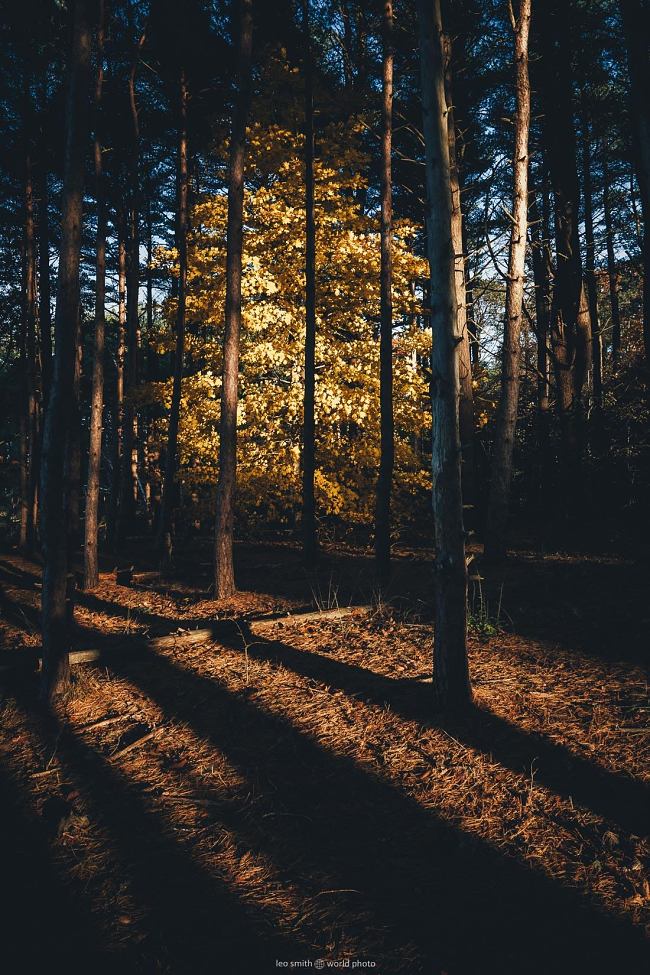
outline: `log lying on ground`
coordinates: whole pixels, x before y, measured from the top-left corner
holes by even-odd
[[[216,620],[209,625],[198,629],[176,632],[149,639],[136,635],[125,640],[106,640],[102,647],[72,650],[69,655],[70,665],[101,661],[118,652],[151,651],[213,642],[225,637],[243,636],[247,630],[255,635],[277,626],[315,622],[331,622],[371,611],[371,605],[340,607],[333,609],[250,620],[240,619],[228,619]],[[30,648],[5,655],[10,659],[0,660],[0,673],[20,668],[31,670],[38,669],[41,665],[40,648]]]

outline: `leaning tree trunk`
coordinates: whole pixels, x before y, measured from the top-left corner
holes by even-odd
[[[392,144],[393,65],[393,17],[392,0],[384,2],[384,19],[383,23],[384,41],[382,84],[381,202],[380,329],[380,460],[376,499],[375,552],[379,584],[384,586],[389,582],[390,570],[391,498],[394,462],[393,365],[392,246],[392,168],[391,164]]]
[[[426,151],[427,217],[427,250],[430,269],[431,322],[433,338],[431,364],[433,503],[436,554],[435,568],[434,692],[438,707],[458,706],[472,699],[468,669],[466,612],[467,584],[461,479],[461,448],[459,430],[459,347],[462,337],[458,332],[454,252],[451,227],[452,211],[447,115],[444,81],[443,35],[439,0],[417,0],[419,28],[424,140]]]
[[[303,553],[307,563],[312,562],[317,553],[318,543],[316,524],[315,485],[316,447],[315,441],[316,307],[315,221],[314,204],[314,123],[313,100],[313,72],[309,15],[309,0],[303,0],[302,7],[305,50],[305,141],[304,145],[305,181],[305,331],[302,459],[302,527]]]
[[[485,554],[490,558],[502,558],[506,555],[507,530],[520,383],[520,340],[524,294],[528,204],[528,176],[530,112],[530,87],[528,67],[528,43],[531,14],[531,0],[520,0],[517,18],[512,10],[514,40],[516,103],[513,168],[513,201],[502,358],[501,386],[492,464],[492,471],[485,540]]]
[[[104,0],[99,0],[99,20],[97,34],[97,72],[95,92],[95,125],[94,156],[97,209],[95,309],[95,325],[88,467],[85,512],[84,575],[84,589],[89,590],[96,588],[99,582],[98,547],[98,527],[102,442],[104,384],[105,312],[106,244],[107,219],[102,164],[102,146],[100,134],[100,119],[103,83],[104,34]]]
[[[215,542],[215,594],[217,598],[228,597],[235,592],[233,549],[235,492],[236,486],[237,422],[239,354],[241,323],[241,295],[246,127],[251,94],[252,31],[252,0],[239,0],[240,37],[238,61],[238,89],[233,116],[229,160],[228,215],[227,232],[225,325],[221,406]]]
[[[643,223],[644,308],[643,315],[643,328],[646,366],[650,371],[650,106],[648,98],[650,87],[650,45],[647,24],[650,17],[650,3],[646,0],[620,0],[626,37],[631,88],[631,113],[634,131],[635,165],[641,196]]]
[[[56,690],[67,683],[69,672],[68,646],[69,636],[66,580],[68,567],[65,468],[66,446],[70,431],[80,290],[79,275],[83,199],[85,147],[88,122],[91,38],[85,0],[76,0],[74,7],[74,27],[65,123],[66,141],[62,206],[62,224],[55,321],[56,355],[44,430],[42,468],[42,506],[41,523],[44,562],[42,600],[43,666],[42,679],[42,694],[48,701]]]
[[[159,532],[159,546],[162,565],[169,566],[172,558],[172,522],[175,492],[177,461],[177,445],[180,415],[185,336],[187,275],[188,188],[187,125],[187,112],[188,92],[185,72],[182,68],[179,83],[179,115],[177,177],[177,222],[176,243],[179,265],[173,386],[166,455],[165,472],[161,502]]]

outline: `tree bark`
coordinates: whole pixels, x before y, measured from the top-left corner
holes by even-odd
[[[79,304],[79,277],[85,154],[88,123],[91,39],[85,0],[76,0],[73,8],[74,24],[65,124],[66,134],[61,236],[55,321],[56,357],[44,429],[42,475],[42,514],[41,519],[44,564],[42,598],[43,665],[42,676],[42,695],[47,700],[67,682],[69,674],[68,650],[69,646],[68,609],[66,602],[66,581],[68,564],[65,474],[65,452],[70,430]]]
[[[520,0],[517,17],[511,7],[514,45],[516,104],[513,166],[513,200],[502,358],[501,386],[492,463],[492,470],[485,539],[485,555],[492,559],[502,559],[506,556],[508,522],[520,385],[520,339],[522,322],[525,276],[525,263],[528,217],[528,183],[530,108],[530,86],[528,66],[528,44],[531,15],[531,0]]]
[[[476,500],[476,480],[474,440],[475,429],[470,342],[467,309],[465,250],[456,126],[453,102],[452,48],[450,40],[446,35],[443,39],[445,58],[445,90],[447,106],[447,123],[448,129],[452,210],[452,241],[454,249],[457,316],[458,327],[461,338],[459,349],[460,396],[459,409],[459,423],[462,457],[462,479],[464,506],[472,509]]]
[[[539,191],[532,194],[530,210],[531,215],[530,232],[535,295],[536,337],[537,347],[537,397],[535,427],[537,448],[536,469],[536,493],[537,507],[540,524],[540,544],[543,549],[546,538],[546,525],[548,509],[547,486],[550,469],[550,387],[551,373],[548,347],[551,315],[551,281],[552,275],[550,233],[550,205],[547,186],[543,185]],[[542,200],[541,211],[538,202],[540,195]]]
[[[305,131],[304,135],[305,189],[305,329],[302,470],[302,528],[303,554],[308,565],[316,557],[318,546],[316,523],[315,484],[316,453],[315,406],[316,299],[314,184],[314,125],[313,102],[313,72],[309,15],[309,0],[302,0],[303,29],[305,48]]]
[[[461,448],[459,430],[459,346],[462,339],[458,329],[455,273],[455,256],[452,239],[452,209],[447,114],[444,79],[443,34],[439,0],[417,0],[419,30],[424,139],[426,151],[427,215],[427,251],[430,268],[431,321],[433,338],[431,363],[433,507],[436,552],[435,565],[434,693],[437,705],[443,708],[459,706],[471,700],[466,633],[467,576],[461,481]]]
[[[241,322],[241,293],[246,129],[251,93],[252,31],[252,0],[239,0],[238,88],[232,123],[229,165],[225,322],[221,407],[215,543],[215,596],[220,598],[231,596],[236,590],[235,583],[233,553],[234,515],[236,483],[237,425],[239,354]]]
[[[590,128],[587,110],[583,109],[582,149],[583,163],[583,187],[585,234],[585,271],[592,340],[592,384],[594,405],[598,410],[602,405],[602,382],[603,348],[598,309],[595,267],[595,248],[593,214],[593,189],[591,163]]]
[[[95,128],[94,151],[95,185],[97,208],[95,301],[95,326],[88,467],[85,513],[84,576],[84,588],[91,591],[99,584],[98,531],[103,419],[104,381],[106,245],[107,219],[102,162],[101,111],[103,84],[104,33],[104,0],[99,0],[99,20],[97,32],[97,71],[95,91]]]
[[[31,122],[32,116],[31,95],[27,84],[25,99],[25,136],[26,142],[24,180],[24,218],[23,329],[21,354],[22,364],[22,403],[23,415],[21,419],[21,501],[20,548],[31,551],[34,543],[37,509],[37,477],[39,452],[38,419],[38,407],[36,389],[36,272],[34,207],[34,193]]]
[[[37,172],[38,216],[38,316],[40,345],[41,393],[42,406],[44,411],[48,399],[52,369],[52,338],[50,273],[49,212],[48,174],[46,168],[44,146],[41,142],[41,152]]]
[[[123,211],[118,206],[116,226],[118,243],[118,328],[116,359],[116,376],[115,403],[111,493],[108,526],[108,539],[110,547],[114,550],[118,541],[117,526],[121,485],[122,462],[124,447],[124,370],[126,354],[126,262],[125,223]]]
[[[188,93],[185,70],[181,69],[179,83],[179,115],[177,169],[177,219],[176,242],[179,265],[173,386],[166,455],[165,471],[161,503],[159,531],[159,546],[161,562],[166,566],[171,565],[173,537],[172,523],[175,494],[177,462],[177,446],[181,400],[185,338],[187,271],[188,193],[187,116]]]
[[[376,497],[375,554],[378,578],[381,586],[387,586],[390,576],[391,524],[391,500],[394,460],[393,371],[392,243],[392,117],[393,95],[393,15],[392,0],[385,0],[383,22],[382,114],[381,173],[381,229],[380,310],[380,459]]]
[[[611,183],[608,162],[604,156],[603,161],[603,199],[609,288],[611,315],[612,352],[612,365],[615,372],[619,367],[621,344],[621,322],[618,289],[618,280],[614,244],[611,203]]]
[[[647,24],[650,17],[650,5],[647,0],[621,0],[620,4],[622,12],[627,47],[631,94],[631,111],[634,133],[636,171],[640,190],[643,220],[643,244],[642,253],[644,273],[644,296],[643,329],[646,366],[650,371],[650,108],[648,97],[650,86],[650,45]]]

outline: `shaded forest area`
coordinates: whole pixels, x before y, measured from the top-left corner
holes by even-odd
[[[650,10],[647,0],[28,0],[3,4],[0,95],[6,134],[0,153],[0,842],[7,903],[0,952],[6,970],[259,975],[279,969],[356,969],[393,975],[645,971],[648,965],[648,676],[650,500]]]

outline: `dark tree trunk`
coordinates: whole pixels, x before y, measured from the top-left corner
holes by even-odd
[[[188,189],[187,120],[188,93],[185,72],[182,68],[179,83],[179,115],[177,169],[177,215],[176,246],[179,264],[173,387],[167,444],[165,470],[160,513],[159,536],[160,561],[166,566],[170,565],[172,558],[173,532],[172,527],[177,465],[177,446],[180,412],[184,355],[186,307],[187,271]]]
[[[84,588],[91,591],[99,584],[98,531],[103,419],[104,381],[106,243],[107,220],[102,163],[102,145],[100,132],[103,79],[104,35],[104,0],[99,0],[99,20],[97,34],[97,74],[95,92],[95,129],[94,150],[95,188],[97,205],[96,259],[94,351],[91,402],[90,431],[85,513]]]
[[[239,29],[238,88],[232,124],[229,165],[225,322],[221,408],[215,542],[215,596],[219,598],[231,596],[235,591],[233,551],[234,516],[236,480],[238,380],[241,319],[241,292],[246,129],[251,93],[252,31],[252,0],[239,0]],[[237,29],[233,23],[233,35]]]
[[[457,323],[461,339],[459,350],[460,397],[459,408],[459,426],[462,455],[462,481],[464,505],[473,509],[476,499],[476,480],[474,440],[475,431],[470,342],[467,314],[466,276],[464,237],[456,125],[453,103],[452,49],[450,39],[446,36],[443,40],[445,56],[445,89],[448,108],[447,114],[449,149],[452,210],[452,242],[455,254]]]
[[[37,170],[38,216],[38,253],[39,257],[38,278],[38,301],[42,406],[45,408],[48,399],[52,369],[52,339],[50,269],[49,230],[49,208],[48,175],[45,166],[45,150],[41,146],[41,156]]]
[[[76,352],[72,394],[72,406],[66,458],[66,486],[67,496],[66,507],[68,515],[68,542],[70,557],[76,552],[81,540],[81,469],[82,465],[81,448],[81,390],[83,339],[83,326],[81,314],[81,306],[79,306],[77,319]]]
[[[648,98],[650,87],[650,35],[647,26],[650,15],[650,3],[646,0],[620,0],[627,46],[631,93],[631,110],[634,133],[636,170],[641,196],[643,223],[644,308],[643,317],[643,328],[646,366],[650,371],[650,106]]]
[[[541,548],[545,545],[548,510],[547,487],[550,469],[550,384],[551,376],[549,352],[548,348],[551,316],[551,281],[552,275],[550,233],[550,205],[546,185],[539,192],[533,195],[530,209],[532,221],[530,225],[535,296],[537,356],[537,404],[535,426],[537,447],[536,470],[536,496],[541,538]],[[539,195],[542,199],[541,214],[538,202]]]
[[[514,445],[517,421],[520,383],[520,340],[523,309],[528,211],[528,175],[530,111],[530,87],[528,67],[528,43],[531,14],[531,0],[520,0],[516,19],[513,11],[516,104],[513,167],[513,201],[502,358],[501,386],[492,463],[492,471],[485,541],[485,554],[492,559],[505,557],[507,545],[507,529],[513,466]]]
[[[25,122],[26,144],[24,182],[24,217],[23,330],[23,338],[21,351],[23,388],[22,393],[21,442],[21,501],[20,546],[29,552],[34,543],[38,499],[37,482],[39,451],[38,422],[38,407],[36,391],[36,273],[33,176],[31,130],[31,96],[28,90],[26,96]]]
[[[303,28],[305,48],[305,141],[304,146],[305,180],[305,331],[302,464],[302,525],[303,553],[307,563],[312,562],[317,553],[318,543],[316,524],[315,481],[316,454],[315,407],[316,303],[315,228],[314,199],[314,150],[313,73],[309,16],[309,0],[302,0]]]
[[[126,353],[126,253],[124,212],[118,207],[117,216],[118,260],[118,329],[116,359],[116,375],[114,429],[114,436],[112,454],[112,472],[111,493],[108,523],[108,541],[110,546],[114,551],[118,542],[117,528],[121,483],[122,462],[124,447],[124,372]]]
[[[91,39],[85,0],[76,0],[73,10],[74,25],[68,97],[65,121],[66,141],[62,206],[63,210],[55,321],[56,354],[48,407],[46,412],[43,443],[41,524],[44,562],[42,598],[43,667],[42,690],[44,698],[49,700],[56,690],[68,681],[69,614],[66,602],[66,587],[68,563],[65,475],[65,452],[70,430],[79,310],[79,277],[85,153],[88,123]]]
[[[603,200],[606,240],[606,246],[611,316],[612,354],[612,360],[613,370],[617,370],[619,365],[621,345],[621,322],[618,289],[618,277],[615,254],[611,202],[611,185],[609,169],[607,159],[603,157]]]
[[[381,255],[380,290],[380,460],[376,499],[376,527],[375,550],[378,577],[381,587],[388,583],[390,575],[391,525],[391,500],[394,460],[393,369],[392,246],[392,115],[393,93],[393,17],[392,0],[385,0],[383,26],[382,115],[381,172]]]
[[[592,340],[592,382],[594,406],[598,409],[602,406],[602,379],[603,349],[597,301],[597,286],[595,268],[595,248],[593,214],[593,189],[591,163],[590,128],[588,113],[584,109],[582,140],[584,214],[585,230],[585,271]]]
[[[461,482],[461,448],[459,430],[459,345],[462,338],[458,331],[454,249],[452,241],[452,206],[444,72],[443,37],[439,0],[417,0],[419,27],[424,139],[426,151],[427,217],[427,249],[430,268],[430,292],[433,341],[431,362],[433,501],[436,552],[435,566],[434,692],[437,705],[444,708],[462,705],[472,699],[468,668],[466,622],[467,575]]]

